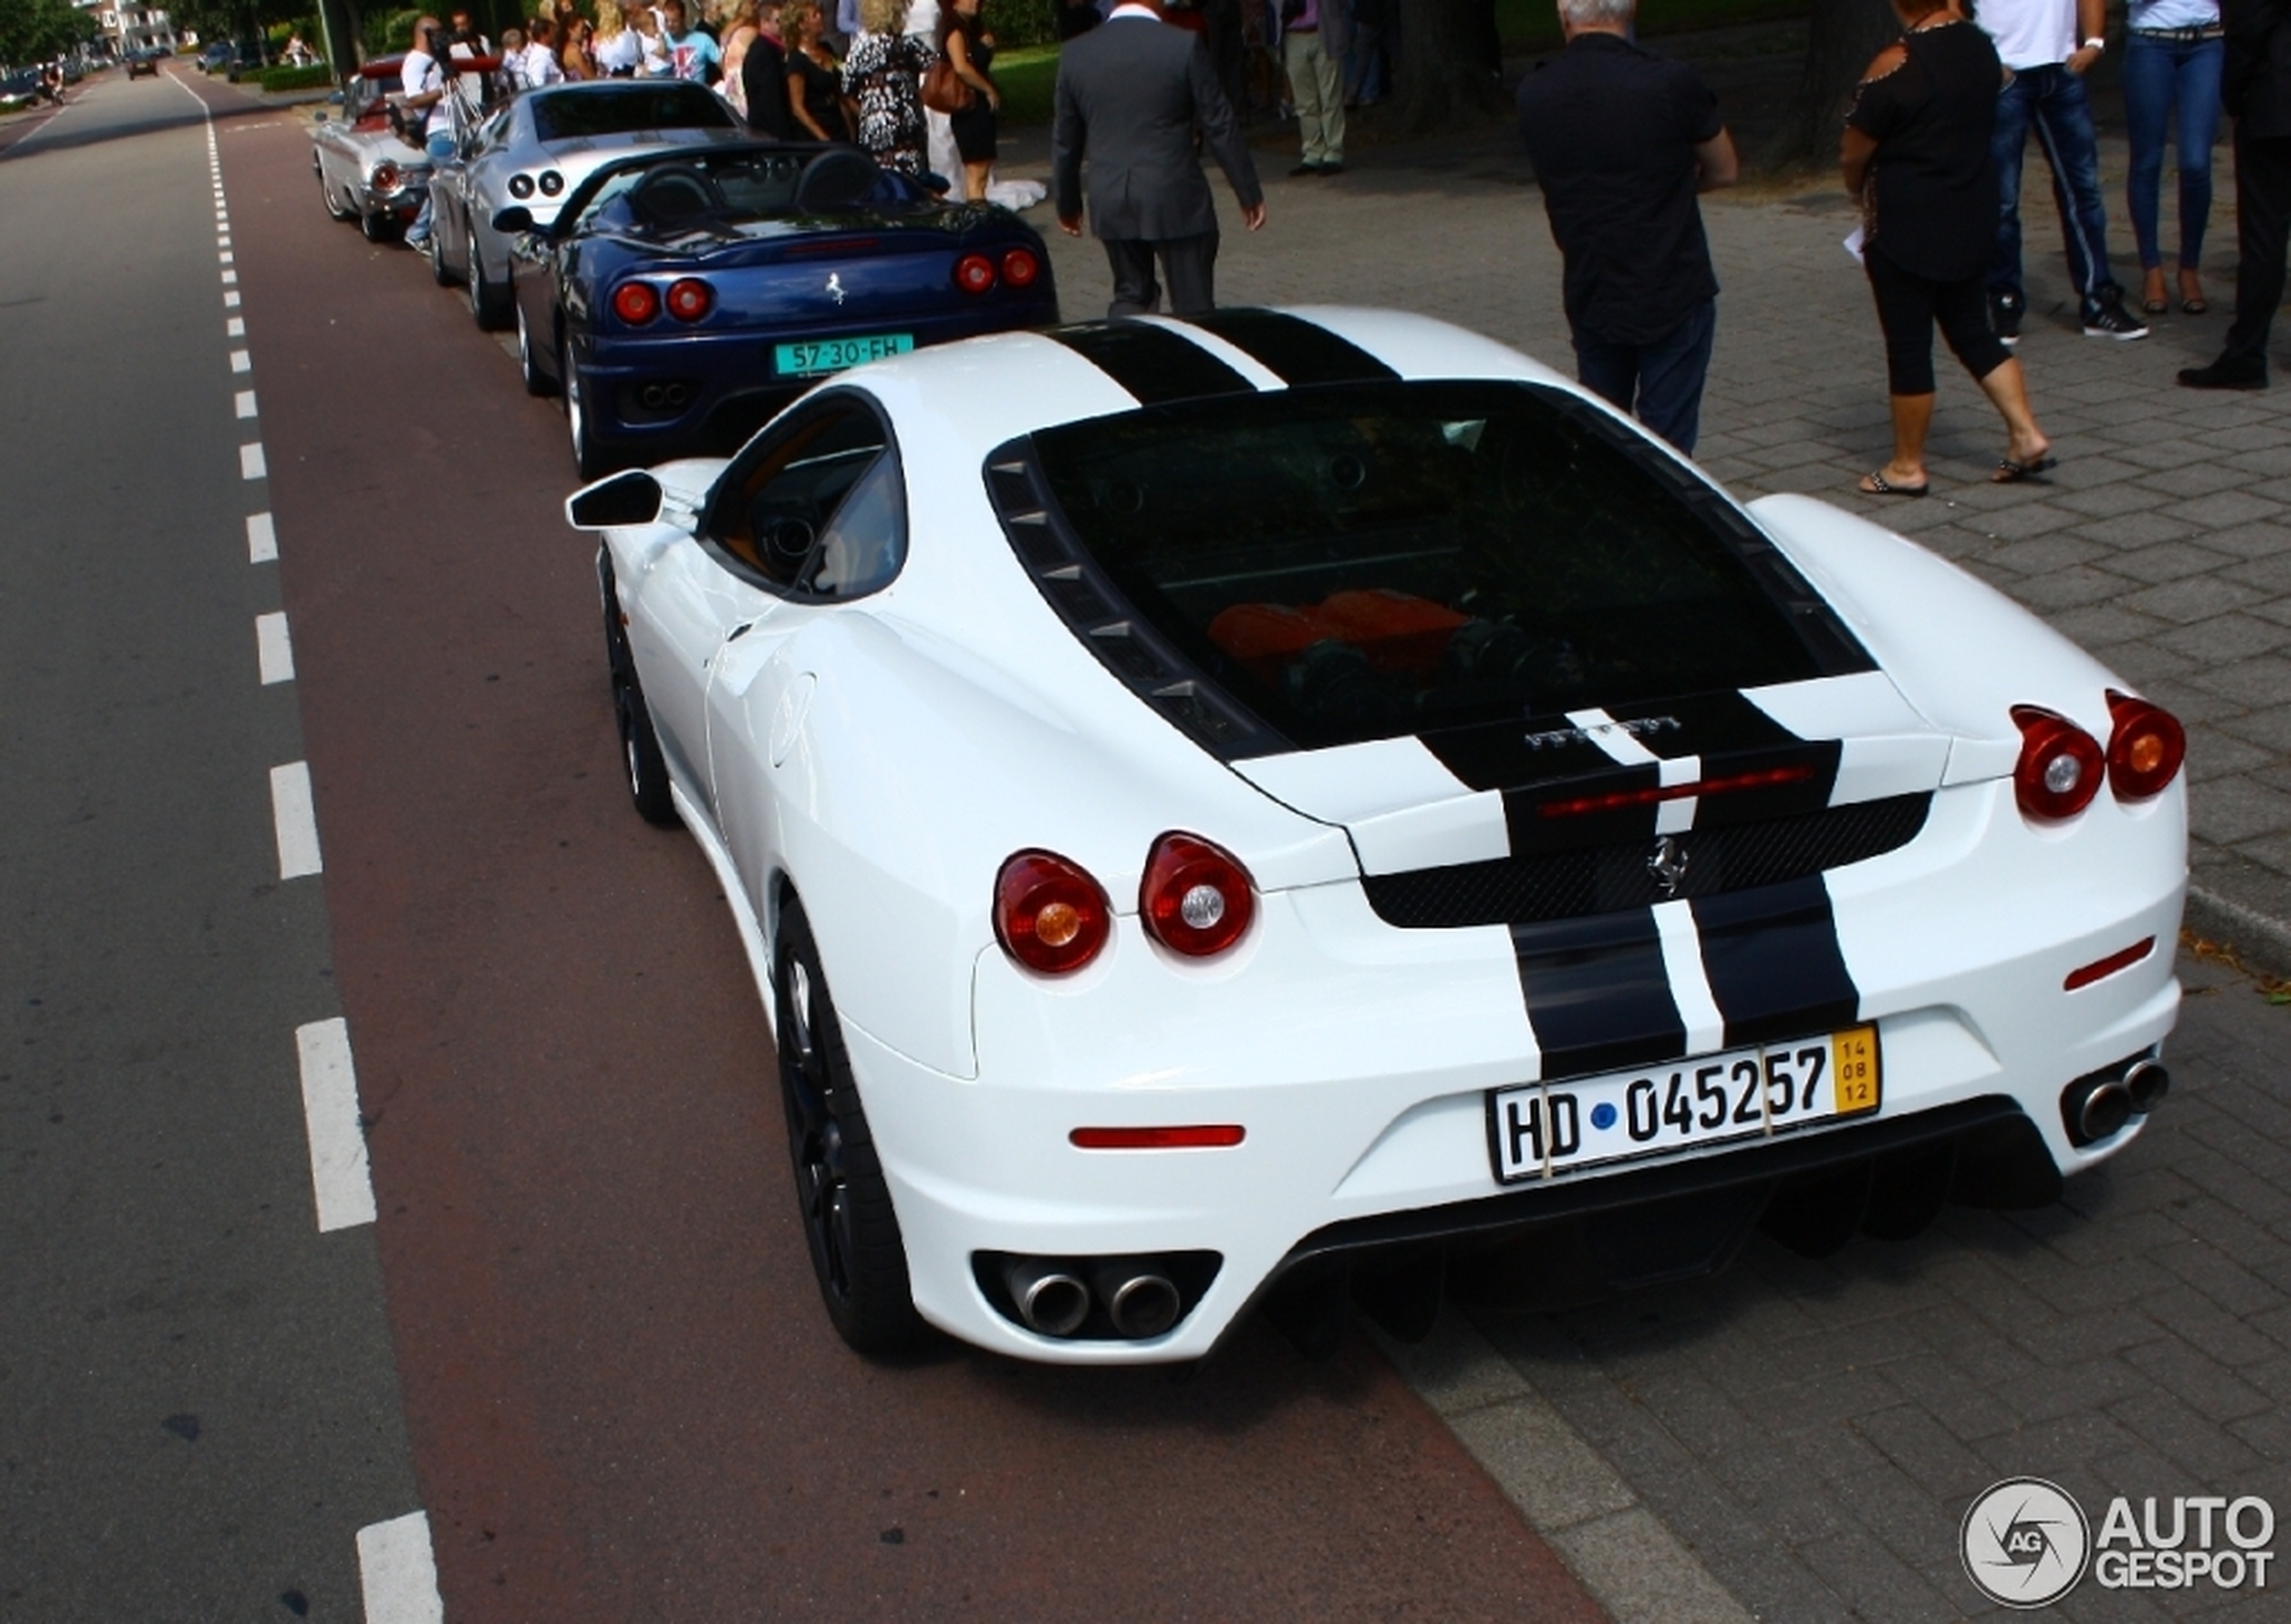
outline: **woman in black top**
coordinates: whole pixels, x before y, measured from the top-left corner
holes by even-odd
[[[789,108],[802,137],[827,142],[850,142],[853,139],[851,123],[842,93],[841,66],[826,49],[823,40],[823,19],[815,0],[792,0],[780,12],[780,25],[785,44]]]
[[[1849,112],[1841,156],[1844,183],[1863,209],[1863,255],[1887,347],[1894,449],[1892,459],[1863,478],[1859,488],[1869,494],[1923,496],[1928,489],[1923,451],[1935,405],[1932,332],[1937,321],[1950,347],[2005,419],[2009,445],[1992,478],[2005,482],[2033,477],[2054,465],[2049,443],[2031,416],[2020,366],[1989,326],[1983,273],[1996,230],[1999,189],[1989,149],[2003,70],[1990,38],[1946,1],[1892,0],[1905,33],[1872,60]]]
[[[939,50],[973,94],[968,106],[950,115],[951,131],[964,170],[964,197],[972,202],[984,201],[989,179],[998,153],[997,120],[1002,96],[989,71],[994,52],[994,37],[984,30],[980,18],[981,0],[946,0],[940,20]]]

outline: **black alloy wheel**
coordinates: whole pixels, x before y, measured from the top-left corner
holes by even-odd
[[[672,794],[672,782],[628,644],[608,566],[601,552],[599,568],[605,592],[604,612],[611,691],[627,782],[635,809],[645,821],[658,827],[671,828],[680,824]]]
[[[781,914],[775,956],[774,988],[777,1060],[799,1208],[824,1307],[838,1334],[853,1351],[870,1356],[911,1350],[927,1337],[926,1326],[915,1310],[903,1241],[816,949],[799,903],[790,896]]]

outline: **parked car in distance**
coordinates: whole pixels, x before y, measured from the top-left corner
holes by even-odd
[[[538,228],[553,224],[560,203],[596,169],[640,147],[742,142],[750,138],[727,103],[709,89],[690,82],[607,79],[526,91],[459,130],[455,154],[436,164],[430,185],[437,202],[428,249],[433,273],[440,285],[465,284],[474,316],[481,328],[506,326],[511,319],[511,238],[492,226],[493,215],[504,207],[521,204]]]
[[[160,69],[161,53],[152,50],[130,52],[125,60],[128,79],[139,77],[158,77]]]
[[[576,464],[588,478],[614,463],[728,447],[820,379],[864,362],[967,336],[1055,323],[1058,308],[1051,265],[1040,236],[1016,215],[997,206],[943,201],[914,179],[881,169],[856,147],[750,142],[639,151],[596,170],[543,229],[521,203],[496,214],[492,227],[513,239],[512,281],[523,381],[536,395],[562,390]]]
[[[371,60],[349,80],[339,116],[320,113],[313,134],[313,164],[327,214],[337,221],[357,220],[368,242],[383,242],[401,233],[419,213],[428,183],[429,163],[425,151],[409,145],[391,124],[390,98],[400,88],[403,55]]]

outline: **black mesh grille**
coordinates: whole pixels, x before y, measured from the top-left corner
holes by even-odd
[[[1801,816],[1687,832],[1670,838],[1686,860],[1675,889],[1668,892],[1648,866],[1654,840],[1369,876],[1364,883],[1372,907],[1385,922],[1406,928],[1454,928],[1500,923],[1522,923],[1648,906],[1670,898],[1689,899],[1780,883],[1881,855],[1908,844],[1924,825],[1932,797],[1917,794],[1831,808]]]

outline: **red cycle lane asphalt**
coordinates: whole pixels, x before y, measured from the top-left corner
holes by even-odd
[[[405,1404],[448,1614],[458,1620],[733,1619],[823,1612],[881,1617],[1596,1619],[1601,1615],[1450,1436],[1362,1341],[1314,1366],[1260,1326],[1182,1387],[1156,1372],[1080,1372],[1025,1366],[951,1345],[905,1364],[869,1364],[841,1347],[818,1307],[789,1184],[766,1022],[713,875],[689,839],[642,826],[627,803],[609,714],[590,544],[564,528],[558,504],[573,482],[561,417],[520,392],[513,363],[404,249],[372,247],[321,213],[303,124],[191,78],[217,113],[336,945],[372,1147],[382,1254]]]

